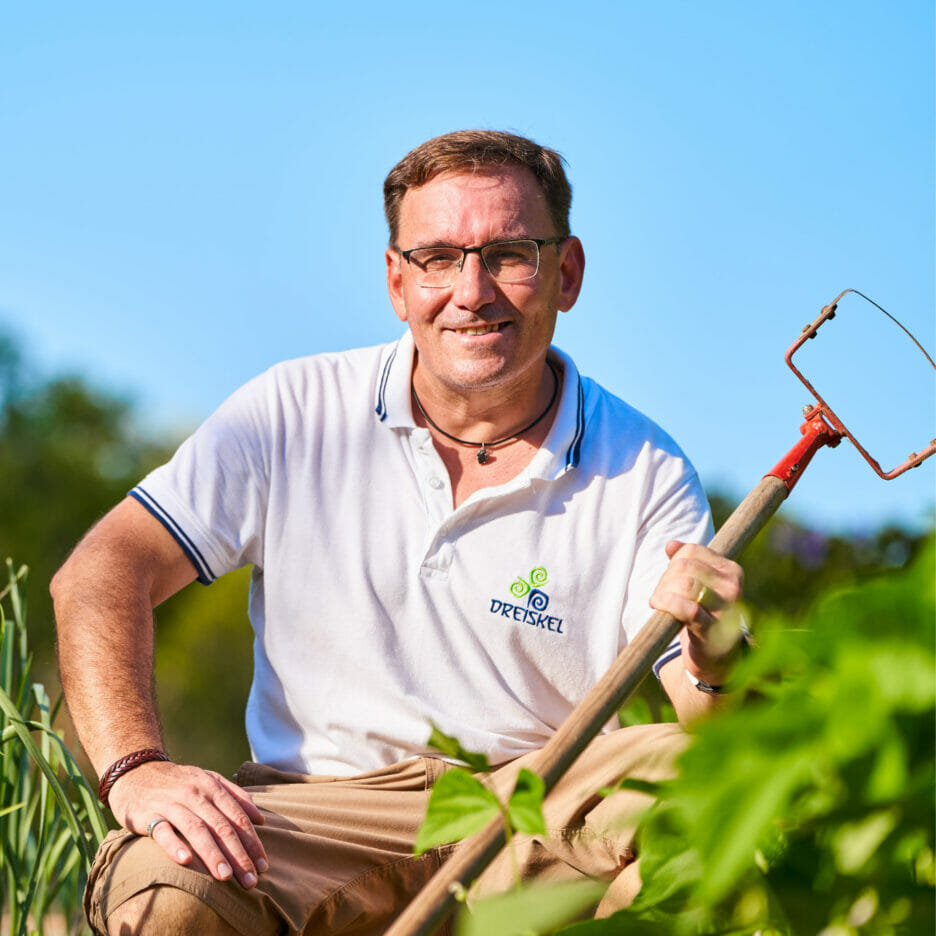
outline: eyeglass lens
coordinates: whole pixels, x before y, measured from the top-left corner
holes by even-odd
[[[534,277],[538,271],[539,251],[537,243],[531,239],[483,245],[479,251],[483,265],[496,281],[504,283],[518,282]],[[453,284],[463,264],[465,252],[462,248],[446,247],[416,248],[408,253],[411,266],[416,270],[416,282],[425,286],[447,286]]]

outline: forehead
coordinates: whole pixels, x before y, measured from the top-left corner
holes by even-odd
[[[464,246],[476,245],[490,240],[521,235],[541,237],[552,234],[552,225],[545,196],[533,173],[522,167],[506,167],[501,169],[472,172],[446,172],[438,175],[424,185],[407,191],[402,200],[399,219],[399,239],[402,246],[447,242]]]

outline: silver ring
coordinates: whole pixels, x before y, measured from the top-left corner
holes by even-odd
[[[169,822],[166,818],[162,817],[158,817],[150,821],[146,828],[146,835],[151,838],[153,837],[153,833],[158,824],[164,822]]]

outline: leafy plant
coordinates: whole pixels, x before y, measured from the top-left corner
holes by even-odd
[[[466,769],[458,767],[443,774],[433,787],[425,819],[418,832],[414,852],[418,855],[433,847],[461,840],[478,832],[499,814],[503,819],[508,849],[515,831],[533,834],[546,832],[542,806],[545,789],[542,779],[527,769],[520,770],[514,789],[506,803],[501,803],[497,796]],[[472,767],[475,772],[486,773],[491,770],[486,755],[466,751],[457,740],[433,727],[429,746]]]
[[[20,936],[32,933],[42,936],[47,915],[53,907],[63,915],[72,933],[82,929],[81,894],[96,848],[108,829],[94,791],[53,725],[61,700],[53,706],[42,684],[30,682],[32,659],[28,648],[25,595],[21,587],[27,571],[25,566],[16,571],[7,559],[8,584],[0,594],[8,602],[13,616],[8,618],[0,602],[0,908],[8,918],[8,932]]]
[[[513,833],[520,832],[530,834],[547,834],[541,806],[546,788],[541,778],[524,767],[519,773],[513,791],[505,804],[467,769],[456,767],[443,774],[433,787],[425,819],[418,832],[414,851],[418,855],[432,847],[465,839],[482,829],[499,814],[504,824],[506,844],[513,863],[515,888],[508,893],[480,901],[469,910],[465,908],[459,914],[457,936],[509,936],[539,932],[541,926],[554,927],[575,918],[580,912],[596,904],[605,887],[595,882],[580,881],[544,886],[522,886],[514,852]],[[488,773],[491,769],[486,755],[465,750],[458,740],[445,734],[434,726],[428,745],[443,754],[466,764],[477,773]]]
[[[644,823],[639,836],[643,887],[633,906],[606,920],[570,927],[567,936],[593,936],[621,932],[641,934],[764,933],[886,936],[935,932],[936,863],[934,859],[934,729],[936,725],[936,685],[933,662],[934,553],[932,540],[909,572],[883,577],[821,599],[806,617],[804,629],[791,630],[779,618],[760,630],[760,649],[747,660],[737,675],[742,689],[732,707],[697,728],[697,741],[682,758],[680,778],[659,788],[663,798]]]

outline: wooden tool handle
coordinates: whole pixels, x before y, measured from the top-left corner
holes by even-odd
[[[669,614],[656,612],[541,750],[529,768],[543,777],[547,794],[588,744],[615,715],[683,626]],[[504,843],[503,821],[499,816],[458,848],[386,932],[385,936],[428,936],[452,911],[455,900],[453,890],[458,883],[467,887],[497,855]],[[729,558],[735,558],[763,527],[787,496],[788,489],[777,477],[767,476],[744,499],[708,544],[714,551]]]

